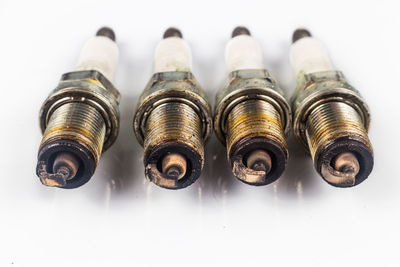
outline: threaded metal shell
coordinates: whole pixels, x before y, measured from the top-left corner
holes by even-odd
[[[367,132],[364,126],[364,124],[358,112],[348,104],[341,102],[329,102],[320,105],[313,109],[313,110],[308,117],[306,123],[306,134],[311,155],[314,161],[316,156],[324,147],[338,139],[338,138],[352,136],[360,139],[372,152],[372,147],[368,138]]]
[[[228,154],[229,157],[232,147],[237,143],[245,138],[262,137],[271,139],[282,145],[286,151],[287,148],[284,131],[281,118],[275,107],[266,101],[255,99],[244,101],[236,105],[231,111],[228,116],[227,123],[227,135],[226,139]]]
[[[202,123],[198,115],[192,107],[184,103],[178,102],[167,102],[156,107],[150,114],[146,122],[145,127],[144,149],[146,156],[149,149],[168,143],[181,143],[192,148],[194,151],[198,151],[203,166],[204,158],[204,144],[202,134]]]
[[[41,147],[45,144],[58,139],[68,139],[76,141],[88,148],[92,153],[97,165],[101,156],[106,130],[106,128],[104,120],[100,113],[93,107],[85,103],[73,102],[72,103],[68,103],[61,106],[54,111],[49,120],[41,142]]]

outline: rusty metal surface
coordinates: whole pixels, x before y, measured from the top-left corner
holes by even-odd
[[[212,135],[212,123],[211,108],[205,93],[191,72],[163,72],[161,73],[155,73],[145,88],[139,99],[138,104],[133,123],[134,132],[140,144],[143,145],[144,140],[145,122],[151,111],[159,105],[164,103],[178,100],[191,106],[199,115],[202,125],[202,135],[205,142]]]
[[[194,182],[199,176],[195,177],[195,173],[200,173],[204,165],[204,141],[202,135],[201,122],[199,116],[191,107],[184,103],[176,102],[169,102],[158,106],[151,112],[147,120],[146,125],[144,148],[144,157],[146,172],[146,178],[151,181],[160,186],[172,189],[182,188],[185,184],[189,185],[188,181]],[[188,171],[182,174],[182,177],[171,177],[159,167],[164,163],[164,159],[172,154],[182,154],[185,160],[185,165],[189,165]],[[165,152],[160,154],[152,160],[148,160],[153,158],[153,154],[163,148]],[[200,162],[200,169],[194,170],[192,161]],[[176,147],[179,146],[184,149],[181,153],[176,153]]]
[[[358,113],[352,107],[345,103],[341,102],[329,102],[317,106],[309,115],[306,125],[307,138],[311,155],[318,172],[331,184],[342,187],[353,186],[360,183],[370,173],[366,169],[372,169],[371,163],[373,155],[373,151],[372,146],[369,140],[367,132]],[[336,169],[335,166],[338,156],[346,152],[356,154],[357,162],[361,162],[362,168],[361,172],[348,172],[342,169]],[[329,148],[334,143],[343,138],[350,139],[358,143],[344,143],[343,152],[327,156]],[[359,152],[360,148],[366,152]],[[324,157],[324,161],[319,159]]]
[[[118,135],[119,125],[119,114],[118,107],[120,95],[110,82],[98,71],[79,71],[64,74],[57,88],[51,93],[42,106],[40,113],[40,125],[43,133],[43,137],[40,146],[38,155],[37,174],[44,185],[67,188],[74,188],[87,182],[93,174],[98,164],[103,151],[112,145]],[[53,167],[54,161],[60,153],[71,153],[76,157],[79,167],[74,176],[67,179],[63,173],[54,173]]]
[[[56,139],[69,139],[80,143],[88,148],[94,156],[96,164],[99,162],[102,151],[106,129],[104,120],[100,113],[93,107],[84,103],[73,103],[68,103],[61,106],[54,111],[46,127],[39,150],[44,146]]]
[[[367,105],[357,90],[347,83],[343,75],[340,71],[327,71],[325,72],[319,72],[310,74],[300,73],[297,78],[297,86],[290,100],[293,114],[293,130],[295,135],[299,142],[303,144],[305,148],[308,148],[306,133],[306,120],[311,111],[317,106],[324,103],[336,101],[346,103],[354,108],[358,113],[367,132],[370,124],[370,113]]]
[[[229,155],[234,145],[241,140],[245,138],[262,137],[275,140],[276,142],[280,143],[287,149],[282,123],[281,117],[274,107],[274,106],[263,100],[251,99],[250,100],[244,101],[236,105],[231,111],[228,116],[227,123],[227,135],[226,142],[228,153]]]
[[[232,167],[232,171],[237,178],[246,183],[254,185],[263,185],[268,184],[276,180],[282,173],[285,168],[288,156],[288,151],[285,137],[290,128],[291,120],[291,113],[290,108],[276,82],[266,70],[240,70],[230,73],[226,83],[217,94],[216,99],[215,119],[214,124],[217,135],[219,139],[227,148],[227,157]],[[250,154],[261,149],[272,155],[271,163],[268,172],[264,170],[253,169],[245,164]]]
[[[200,174],[204,165],[204,144],[212,133],[212,121],[211,108],[205,94],[191,72],[164,72],[154,74],[140,97],[137,110],[134,117],[134,132],[139,142],[144,148],[144,154],[145,174],[147,179],[162,187],[170,189],[178,189],[186,187],[196,181]],[[185,158],[187,167],[183,177],[171,177],[162,171],[162,166],[163,158],[172,153],[176,153],[180,154]]]
[[[316,170],[326,181],[332,185],[340,187],[347,187],[357,185],[366,179],[372,170],[373,166],[373,149],[368,137],[368,130],[370,122],[370,115],[368,107],[357,90],[348,84],[344,78],[342,73],[338,71],[328,71],[309,74],[299,73],[297,87],[291,99],[292,109],[294,113],[294,121],[293,128],[296,137],[311,155]],[[356,174],[334,169],[335,161],[339,155],[346,152],[354,153],[360,165],[360,170]]]
[[[224,86],[219,90],[216,96],[214,127],[218,138],[224,145],[226,142],[226,123],[227,117],[232,108],[238,103],[250,99],[257,99],[266,100],[272,104],[279,113],[282,120],[283,127],[285,134],[288,134],[291,126],[291,112],[290,107],[283,95],[282,91],[278,86],[276,82],[267,70],[238,70],[229,74]]]
[[[119,127],[119,111],[118,107],[120,99],[120,95],[118,91],[106,77],[99,72],[94,70],[88,71],[79,71],[67,73],[63,75],[59,84],[50,94],[42,106],[39,117],[42,133],[44,133],[51,116],[54,111],[59,107],[67,103],[76,102],[84,103],[94,107],[102,116],[106,125],[106,134],[103,149],[105,152],[114,142],[118,135]]]

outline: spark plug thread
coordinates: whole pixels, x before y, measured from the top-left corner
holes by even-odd
[[[51,116],[42,139],[42,147],[54,139],[61,138],[59,139],[68,138],[87,144],[94,157],[96,164],[98,163],[101,155],[106,128],[105,123],[102,116],[95,108],[83,103],[68,103],[56,109],[54,113]]]
[[[252,185],[266,185],[278,179],[285,168],[288,156],[288,151],[285,136],[289,130],[291,118],[290,108],[276,82],[263,66],[261,47],[250,37],[250,31],[243,27],[236,27],[232,34],[233,39],[228,43],[226,51],[226,61],[229,74],[227,81],[218,93],[216,99],[215,121],[214,125],[218,138],[227,148],[227,157],[232,167],[232,172],[239,180]]]
[[[264,100],[253,99],[237,104],[228,115],[227,126],[227,149],[229,154],[235,144],[244,138],[251,138],[263,136],[270,138],[279,143],[286,144],[285,136],[283,130],[282,121],[278,112],[273,105]]]
[[[202,135],[202,125],[199,116],[191,107],[184,103],[176,102],[163,103],[157,107],[150,113],[146,123],[144,144],[145,158],[150,157],[153,151],[166,146],[175,147],[175,150],[166,151],[166,155],[160,155],[159,159],[154,163],[147,164],[145,172],[147,177],[153,177],[153,182],[161,186],[169,188],[177,188],[179,181],[178,177],[170,176],[161,169],[161,161],[171,153],[183,154],[184,159],[189,156],[184,156],[187,152],[179,153],[179,148],[184,150],[188,149],[195,152],[198,156],[197,162],[193,164],[198,165],[202,168],[204,163],[204,143]],[[181,178],[187,177],[191,172],[193,168],[192,163],[191,159],[185,162],[188,166]],[[158,171],[161,175],[152,175]]]
[[[146,179],[162,187],[169,189],[178,189],[187,187],[197,180],[204,165],[204,145],[211,133],[212,125],[211,110],[206,96],[191,72],[191,54],[190,49],[184,41],[179,30],[175,28],[168,28],[164,34],[164,38],[156,49],[155,66],[155,73],[141,95],[136,113],[134,117],[134,131],[137,138],[144,148],[144,162]]]
[[[113,144],[117,136],[119,127],[119,113],[118,109],[119,93],[113,86],[107,77],[112,78],[114,74],[118,51],[116,46],[113,42],[115,35],[111,29],[104,27],[99,30],[96,36],[88,41],[82,52],[78,66],[76,71],[64,74],[58,86],[45,101],[40,112],[40,123],[43,135],[38,154],[37,174],[44,185],[65,188],[73,188],[83,185],[91,178],[99,162],[102,152]],[[110,56],[104,56],[102,52],[107,52]]]
[[[227,124],[227,134],[226,139],[228,159],[233,162],[233,172],[238,178],[250,184],[264,184],[269,183],[268,176],[270,172],[275,172],[279,163],[272,164],[271,158],[265,165],[263,170],[255,168],[250,164],[248,160],[252,155],[260,150],[267,154],[267,157],[274,155],[273,146],[269,147],[263,144],[262,140],[258,145],[252,145],[254,140],[265,139],[265,144],[273,144],[278,147],[282,147],[284,155],[288,155],[287,147],[281,118],[276,108],[265,100],[251,99],[240,103],[235,106],[228,115]],[[247,151],[239,152],[237,150],[243,149],[243,143],[247,146],[255,146],[251,149],[244,149]],[[271,157],[275,160],[274,156]]]
[[[373,150],[359,114],[350,106],[341,102],[329,102],[317,106],[310,114],[306,123],[306,134],[310,152],[313,160],[315,161],[318,156],[328,144],[333,143],[342,138],[346,138],[351,137],[356,140],[360,140],[369,150]],[[328,162],[321,165],[321,174],[323,174],[325,179],[332,184],[339,184],[343,186],[353,186],[356,182],[356,177],[360,171],[355,172],[344,171],[340,168],[335,168],[337,157],[341,154],[346,152],[339,152],[339,153]],[[346,153],[356,153],[358,152],[350,150]],[[357,156],[355,156],[358,164]]]
[[[291,53],[291,61],[297,77],[297,87],[291,99],[292,107],[294,114],[294,132],[296,137],[306,148],[310,152],[316,170],[329,184],[339,187],[348,187],[356,185],[365,180],[373,169],[373,150],[367,134],[370,120],[369,109],[357,90],[348,84],[344,78],[342,73],[334,70],[326,51],[319,42],[312,38],[308,30],[300,29],[294,32],[293,37],[294,42]],[[309,51],[314,51],[312,55],[308,56]]]

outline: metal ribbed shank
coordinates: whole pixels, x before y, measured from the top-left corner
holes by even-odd
[[[264,100],[253,99],[251,100],[243,101],[235,106],[229,113],[227,121],[227,132],[226,139],[228,154],[229,156],[233,145],[245,138],[262,137],[269,138],[281,144],[287,151],[287,147],[283,128],[282,121],[278,112],[273,105]]]
[[[93,154],[97,165],[101,156],[106,129],[105,123],[100,113],[93,107],[87,104],[74,102],[65,104],[56,109],[50,118],[42,139],[41,146],[51,141],[58,139],[68,139],[76,141],[88,148]]]
[[[202,132],[201,121],[197,113],[191,107],[186,104],[178,102],[168,102],[158,106],[152,111],[147,120],[145,127],[144,149],[146,155],[148,149],[169,143],[181,143],[192,148],[193,150],[198,152],[203,162],[204,162],[204,144],[202,136]]]
[[[317,153],[328,144],[341,137],[353,136],[362,140],[372,152],[372,147],[369,141],[367,133],[361,118],[355,109],[346,103],[338,102],[329,102],[320,105],[313,110],[307,118],[306,127],[306,131],[309,148],[311,154],[314,160]]]

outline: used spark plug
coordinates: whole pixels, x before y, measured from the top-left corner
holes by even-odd
[[[94,173],[100,159],[102,152],[111,146],[117,137],[119,128],[119,113],[118,106],[120,98],[120,94],[112,84],[119,53],[115,40],[115,34],[110,28],[104,27],[97,32],[96,36],[87,41],[81,52],[76,70],[62,75],[59,85],[51,93],[44,103],[40,111],[40,125],[43,135],[38,154],[37,174],[44,185],[65,188],[76,188],[88,182]]]
[[[204,163],[204,145],[212,132],[212,122],[211,109],[205,94],[192,74],[192,56],[189,46],[182,38],[181,32],[174,28],[170,28],[165,31],[163,38],[158,45],[155,51],[154,74],[141,95],[139,101],[137,110],[134,117],[134,131],[138,141],[144,148],[144,162],[146,179],[162,187],[170,189],[179,189],[189,186],[200,176]]]
[[[285,136],[289,131],[291,123],[291,114],[290,107],[277,83],[268,71],[264,69],[262,50],[257,42],[250,36],[249,30],[243,27],[236,27],[232,34],[232,38],[226,46],[225,57],[228,75],[227,81],[217,94],[214,125],[218,138],[227,148],[227,158],[231,165],[233,173],[239,180],[252,185],[265,185],[273,182],[279,178],[283,172],[287,163],[288,151]]]
[[[321,43],[312,37],[308,30],[298,28],[293,35],[293,42],[290,53],[291,63],[297,79],[297,87],[291,99],[292,109],[294,113],[294,132],[299,142],[303,144],[310,153],[317,171],[329,184],[339,187],[349,187],[359,184],[368,177],[373,167],[373,150],[367,134],[370,121],[369,109],[357,90],[347,83],[342,73],[334,69],[327,52]]]

